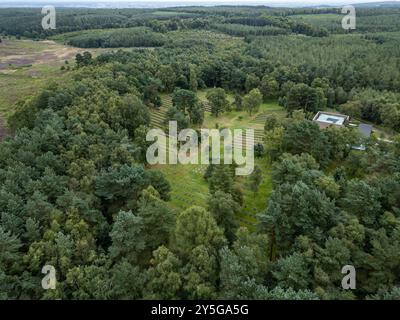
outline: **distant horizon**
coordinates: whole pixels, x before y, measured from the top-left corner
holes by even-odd
[[[334,6],[349,4],[386,3],[400,3],[400,0],[385,1],[367,0],[339,0],[335,1],[329,0],[290,0],[286,1],[282,0],[268,0],[264,1],[258,0],[241,0],[237,1],[221,0],[191,0],[187,1],[183,0],[138,0],[134,1],[126,0],[99,0],[86,0],[82,1],[76,0],[47,0],[20,1],[0,0],[0,8],[37,7],[47,5],[55,5],[59,7],[75,7],[98,8],[163,8],[185,6],[217,6],[221,5],[232,6],[256,6],[277,7],[281,7]]]

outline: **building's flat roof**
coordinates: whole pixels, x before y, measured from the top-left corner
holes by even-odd
[[[347,117],[343,115],[337,115],[326,113],[319,113],[318,117],[314,120],[316,121],[330,124],[337,125],[343,125]]]

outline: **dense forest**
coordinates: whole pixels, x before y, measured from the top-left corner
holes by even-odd
[[[87,50],[62,67],[64,76],[36,94],[17,101],[8,122],[12,135],[0,143],[0,299],[388,299],[400,299],[400,32],[398,25],[400,10],[395,8],[358,9],[362,28],[346,33],[337,26],[327,27],[332,15],[340,16],[340,9],[286,9],[258,7],[192,7],[156,10],[122,9],[114,10],[60,9],[57,30],[45,31],[40,28],[40,11],[32,9],[0,9],[0,32],[3,38],[50,39],[81,48],[122,48],[93,55]],[[165,113],[165,121],[176,120],[181,128],[200,128],[208,114],[214,119],[233,112],[256,114],[262,104],[272,101],[284,111],[284,117],[269,112],[263,119],[263,141],[256,146],[255,155],[269,167],[273,190],[264,202],[254,227],[245,226],[237,217],[244,209],[244,196],[240,180],[234,173],[235,165],[209,165],[202,179],[208,189],[206,205],[178,209],[171,206],[171,178],[146,163],[146,134],[152,127],[151,116],[163,109],[163,95],[171,95],[172,104]],[[322,129],[310,119],[320,110],[340,112],[374,125],[381,130],[365,140],[351,127]],[[40,284],[43,265],[53,265],[57,271],[56,290],[43,290]],[[346,265],[355,265],[357,272],[356,290],[343,290],[341,269]],[[258,165],[245,182],[256,193],[260,185],[260,169]],[[198,97],[199,91],[208,89],[205,102]],[[363,151],[353,149],[361,141],[367,148]],[[390,139],[382,139],[379,132],[390,132]],[[379,17],[383,22],[379,28],[375,22]]]

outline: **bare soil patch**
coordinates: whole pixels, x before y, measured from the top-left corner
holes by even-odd
[[[45,47],[45,49],[37,52],[29,52],[29,50],[22,50],[15,48],[15,51],[10,47],[16,43],[9,42],[8,52],[4,52],[0,56],[0,70],[13,69],[20,67],[31,65],[42,64],[57,62],[61,60],[65,60],[73,58],[79,52],[84,51],[81,49],[71,47],[67,47],[57,44],[53,41],[38,41],[37,43],[41,48]],[[7,46],[7,43],[2,43],[2,47]]]

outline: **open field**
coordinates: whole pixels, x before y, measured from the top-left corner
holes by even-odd
[[[62,62],[75,56],[79,49],[70,47],[62,46],[52,41],[42,41],[20,40],[5,40],[0,43],[0,56],[1,60],[0,65],[0,70],[12,70],[22,66],[44,64],[54,63],[55,61]]]
[[[13,111],[14,104],[20,100],[36,93],[52,82],[63,76],[63,81],[66,81],[65,71],[61,71],[60,68],[65,62],[65,60],[72,60],[79,49],[59,45],[52,41],[42,41],[22,40],[4,39],[0,44],[0,138],[6,134],[6,119]]]
[[[59,69],[68,61],[70,66],[74,64],[75,55],[80,52],[89,51],[95,56],[110,49],[81,49],[63,45],[50,40],[43,41],[3,39],[0,45],[0,139],[6,135],[7,118],[13,112],[15,103],[39,92],[44,88],[53,82],[57,82],[61,78],[64,83],[69,80],[69,76],[68,71]]]
[[[50,40],[44,41],[5,39],[0,43],[0,116],[5,124],[7,118],[13,111],[13,105],[21,99],[24,99],[36,93],[53,82],[57,82],[62,76],[63,82],[68,81],[68,71],[64,71],[60,70],[61,66],[65,65],[65,61],[69,61],[69,65],[74,65],[75,54],[86,51],[90,51],[94,56],[111,49],[81,49],[63,45]]]
[[[12,106],[20,99],[32,95],[53,81],[57,81],[62,75],[65,82],[65,71],[61,71],[60,68],[67,59],[71,61],[80,50],[75,48],[60,45],[52,41],[13,40],[9,40],[5,39],[0,45],[0,115],[7,117],[13,110]]]

